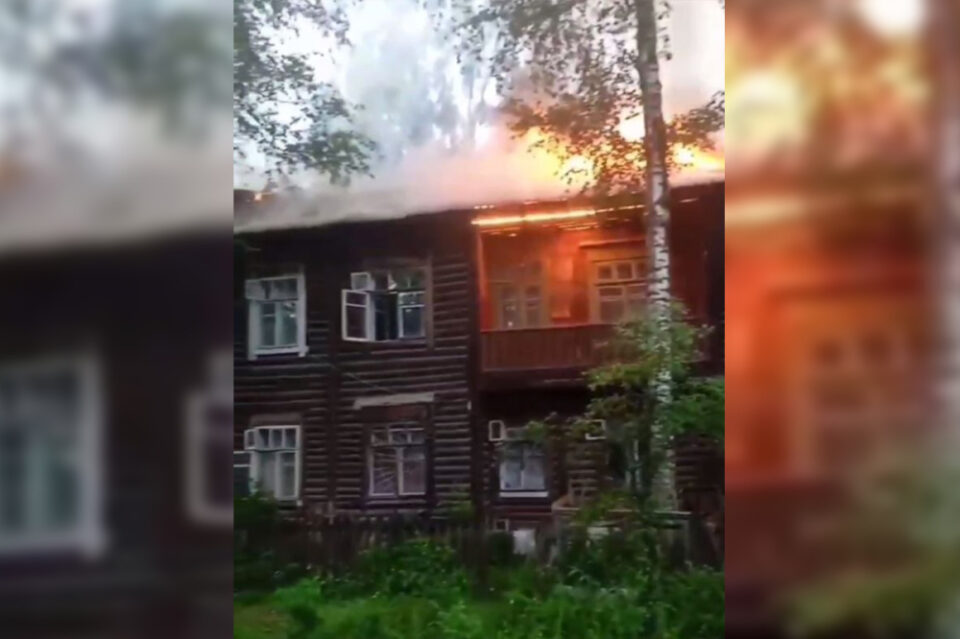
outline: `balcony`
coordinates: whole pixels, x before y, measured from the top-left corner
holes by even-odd
[[[566,381],[580,381],[583,371],[601,362],[601,344],[611,336],[613,327],[609,325],[589,324],[581,325],[522,329],[484,331],[481,335],[481,370],[489,380],[499,374],[524,373],[532,384],[548,380],[559,382]]]

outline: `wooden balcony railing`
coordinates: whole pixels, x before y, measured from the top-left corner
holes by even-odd
[[[611,336],[612,326],[594,324],[523,329],[486,331],[481,334],[481,353],[482,368],[484,372],[505,371],[587,368],[600,363],[601,351],[600,345]]]

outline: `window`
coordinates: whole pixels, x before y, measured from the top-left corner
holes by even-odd
[[[640,314],[644,308],[645,298],[644,267],[642,260],[630,259],[594,262],[594,293],[596,318],[603,323],[615,323]]]
[[[507,427],[502,420],[492,420],[488,425],[490,440],[502,442],[499,449],[499,474],[500,492],[501,496],[536,497],[547,496],[545,473],[545,454],[542,445],[526,439],[525,427]]]
[[[245,433],[244,448],[249,454],[249,470],[252,486],[259,492],[279,500],[293,500],[299,498],[301,457],[300,446],[300,426],[261,426],[249,429]]]
[[[351,289],[342,290],[342,338],[349,341],[385,341],[403,339],[422,339],[426,334],[426,269],[416,267],[353,273],[350,278]]]
[[[585,433],[585,441],[596,441],[605,440],[607,435],[606,426],[606,421],[601,419],[597,420],[590,420]]]
[[[499,276],[492,279],[491,283],[496,311],[497,328],[504,329],[529,328],[543,325],[543,300],[542,269],[539,261],[533,261],[516,267],[505,269]]]
[[[251,475],[251,452],[242,451],[234,451],[233,456],[233,485],[234,495],[240,497],[250,496],[252,480]]]
[[[91,555],[101,552],[105,545],[102,505],[102,418],[99,411],[99,394],[96,366],[90,359],[66,360],[57,359],[0,367],[0,552],[75,550]]]
[[[185,499],[188,514],[195,521],[206,524],[229,525],[232,521],[232,490],[229,482],[230,458],[232,452],[233,430],[232,354],[227,351],[214,354],[208,365],[207,381],[204,386],[188,395],[186,404],[184,452],[186,479],[184,483]]]
[[[290,353],[306,354],[306,310],[304,278],[302,274],[246,280],[246,297],[248,301],[248,349],[250,358],[254,359],[259,355]]]
[[[424,430],[418,427],[414,428],[403,426],[381,426],[370,429],[369,461],[369,495],[376,497],[391,497],[424,494],[426,489],[426,450]]]

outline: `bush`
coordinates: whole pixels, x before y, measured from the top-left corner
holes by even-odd
[[[330,595],[342,598],[369,595],[413,595],[446,599],[466,593],[469,581],[466,571],[454,551],[450,546],[426,540],[413,540],[383,548],[375,548],[362,553],[349,573],[331,580],[326,590]]]
[[[234,589],[238,592],[260,591],[267,592],[306,576],[306,568],[299,563],[280,556],[277,551],[277,543],[287,526],[275,501],[258,495],[234,499]]]
[[[514,552],[514,538],[512,534],[508,532],[493,532],[486,536],[487,550],[487,557],[490,565],[497,566],[506,566],[516,563],[517,557]]]

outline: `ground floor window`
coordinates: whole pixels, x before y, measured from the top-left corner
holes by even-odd
[[[390,496],[423,495],[426,490],[427,459],[425,437],[423,428],[394,427],[383,426],[373,428],[370,435],[368,463],[369,467],[369,495],[374,496]]]
[[[53,359],[0,367],[0,552],[71,549],[94,553],[102,549],[104,540],[102,516],[102,428],[96,367],[90,359]]]
[[[542,445],[531,442],[504,442],[501,449],[499,470],[500,490],[502,494],[518,494],[534,496],[546,492],[545,469],[545,456]]]
[[[300,484],[300,426],[283,425],[281,426],[261,426],[249,429],[245,432],[245,451],[249,453],[248,466],[251,486],[259,493],[281,500],[294,500],[299,498]]]

